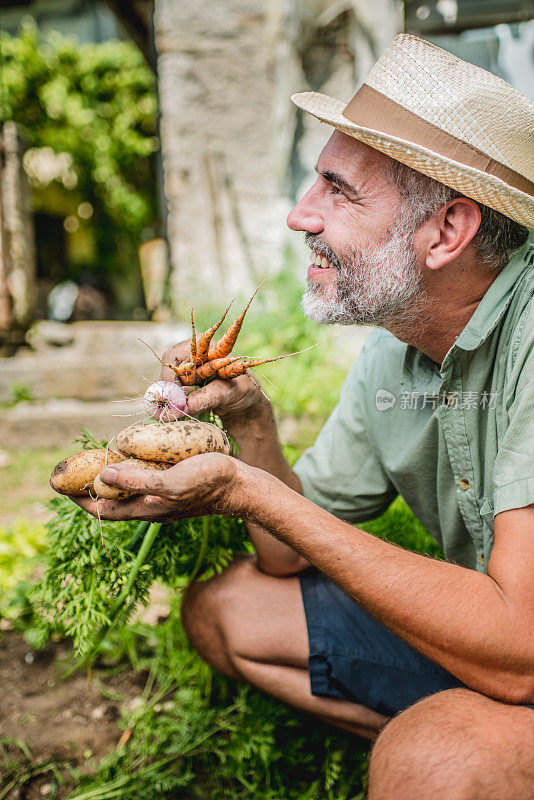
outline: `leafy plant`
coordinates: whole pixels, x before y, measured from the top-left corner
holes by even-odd
[[[10,797],[21,797],[25,788],[37,778],[46,776],[51,782],[50,797],[54,800],[57,796],[58,787],[62,786],[66,783],[64,775],[66,771],[73,772],[68,762],[49,759],[34,760],[30,751],[24,742],[4,737],[0,739],[0,800],[4,800]]]
[[[358,740],[295,712],[258,692],[212,673],[189,646],[179,619],[179,598],[175,598],[166,621],[155,628],[139,623],[126,629],[116,629],[107,641],[103,659],[115,661],[135,643],[135,668],[150,672],[140,703],[133,711],[125,710],[121,722],[123,733],[120,746],[102,761],[96,774],[80,779],[69,800],[107,800],[116,797],[138,800],[181,797],[231,800],[358,800],[362,798],[367,746]]]
[[[129,580],[135,567],[148,527],[147,523],[127,522],[111,523],[103,521],[101,532],[98,522],[66,498],[60,497],[50,501],[54,516],[48,524],[49,548],[44,556],[45,574],[30,594],[29,599],[35,613],[34,620],[26,635],[34,646],[42,647],[55,629],[73,638],[76,654],[87,656],[99,627],[109,625],[111,612],[124,587],[129,589],[116,609],[115,622],[120,625],[125,623],[137,605],[146,603],[151,585],[157,580],[176,589],[185,584],[192,576],[207,577],[227,565],[235,552],[250,552],[243,524],[237,520],[218,516],[167,523],[158,527],[150,552],[150,557],[143,561],[130,585]]]
[[[23,161],[32,186],[32,202],[35,211],[70,219],[72,230],[84,243],[77,262],[71,258],[66,277],[77,278],[88,269],[105,282],[107,275],[125,275],[137,263],[136,252],[144,230],[154,225],[157,217],[155,183],[152,156],[159,145],[155,136],[157,107],[154,76],[132,42],[110,41],[100,44],[78,44],[76,40],[54,33],[44,40],[33,23],[25,23],[16,37],[0,31],[0,119],[14,120],[22,129],[27,150]]]
[[[0,526],[0,615],[7,614],[9,605],[13,598],[12,593],[19,582],[29,579],[35,569],[37,557],[46,551],[46,530],[44,525],[22,519],[8,526]]]
[[[31,389],[26,384],[15,382],[9,387],[11,396],[9,400],[1,405],[5,407],[12,407],[22,402],[30,402],[34,400]]]

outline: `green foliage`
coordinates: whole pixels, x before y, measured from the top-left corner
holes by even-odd
[[[33,202],[35,209],[65,216],[75,213],[81,202],[90,203],[95,211],[90,219],[77,218],[77,224],[94,239],[94,252],[83,265],[104,276],[112,270],[123,274],[136,264],[136,251],[143,229],[153,224],[156,216],[152,154],[159,146],[155,137],[157,105],[153,75],[137,48],[130,42],[110,41],[100,44],[77,44],[76,40],[54,34],[44,41],[34,26],[26,24],[16,38],[0,31],[0,65],[2,76],[0,83],[0,119],[13,119],[23,128],[27,148],[50,148],[55,154],[64,153],[71,163],[52,183],[40,184],[39,179],[33,179]],[[71,277],[76,278],[76,267],[72,264]]]
[[[108,443],[106,439],[99,440],[95,438],[91,431],[85,428],[82,428],[81,433],[71,441],[75,445],[79,445],[82,450],[105,448]]]
[[[141,543],[136,522],[104,522],[100,523],[66,498],[59,497],[50,501],[54,516],[48,524],[49,548],[44,556],[45,570],[43,577],[30,593],[29,600],[34,612],[34,619],[26,634],[30,642],[37,647],[43,646],[52,632],[57,630],[72,638],[76,652],[81,655],[87,654],[95,636],[97,628],[110,622],[110,609],[128,579]],[[215,516],[210,518],[185,520],[161,526],[148,559],[142,564],[132,588],[115,620],[119,624],[125,623],[137,605],[146,603],[151,585],[157,580],[175,588],[181,587],[194,573],[200,578],[211,575],[228,564],[234,553],[249,552],[244,526],[237,520]]]
[[[96,774],[80,780],[69,800],[96,800],[120,797],[129,800],[146,800],[182,797],[220,800],[362,800],[367,749],[360,742],[295,712],[260,693],[211,673],[188,644],[179,619],[179,603],[177,599],[166,621],[154,629],[139,623],[129,629],[134,638],[124,645],[125,630],[116,630],[108,643],[109,654],[115,655],[135,641],[135,667],[150,671],[141,703],[135,710],[124,712],[121,725],[130,735],[125,746],[112,752],[101,764]]]
[[[49,796],[53,800],[58,796],[57,792],[59,787],[65,784],[64,772],[68,770],[73,774],[68,762],[49,759],[34,760],[30,751],[23,741],[1,737],[0,742],[0,765],[1,769],[0,800],[12,797],[20,797],[25,796],[25,790],[34,780],[45,777],[50,783],[51,790]]]
[[[8,614],[8,607],[12,598],[11,594],[19,582],[29,579],[35,569],[38,556],[44,553],[46,546],[46,530],[44,525],[22,519],[9,526],[0,526],[0,614]]]
[[[30,402],[34,400],[31,390],[26,384],[15,382],[11,384],[9,388],[11,396],[9,400],[0,404],[1,407],[8,408],[15,406],[19,403],[28,401]]]

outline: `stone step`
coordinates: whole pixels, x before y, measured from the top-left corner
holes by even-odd
[[[0,441],[3,450],[27,449],[69,446],[85,427],[98,439],[110,439],[125,427],[143,419],[144,415],[141,401],[113,402],[91,402],[72,399],[63,399],[37,403],[22,402],[4,412],[0,417]]]
[[[171,325],[146,322],[79,322],[65,327],[72,336],[71,343],[61,347],[39,346],[36,352],[22,352],[15,357],[0,359],[0,403],[9,403],[16,393],[24,393],[39,402],[45,400],[64,397],[95,401],[143,395],[149,383],[158,379],[161,367],[156,358],[140,340],[144,340],[160,355],[171,345],[189,336],[187,328],[179,323]]]

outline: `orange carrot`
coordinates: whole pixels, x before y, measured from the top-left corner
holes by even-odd
[[[197,368],[196,377],[198,382],[211,378],[216,374],[218,370],[227,366],[238,359],[237,357],[227,356],[226,357],[214,359],[206,362]]]
[[[208,355],[211,342],[214,335],[224,320],[233,302],[233,299],[226,309],[219,321],[212,326],[199,337],[197,344],[197,365],[202,365],[206,363],[209,357]]]
[[[196,365],[188,361],[183,361],[178,364],[173,365],[163,361],[153,348],[147,343],[140,339],[140,341],[148,347],[162,365],[171,369],[177,376],[182,384],[187,385],[191,385],[195,383],[196,375]]]
[[[192,334],[190,354],[190,358],[189,360],[191,364],[196,365],[197,361],[197,346],[196,333],[194,324],[193,311],[193,307],[191,310],[191,322]]]
[[[257,288],[244,309],[237,319],[230,326],[220,339],[216,343],[211,345],[209,349],[209,359],[212,360],[218,358],[224,357],[230,354],[234,346],[242,326],[245,315],[252,302],[263,282]]]
[[[258,366],[284,358],[296,354],[292,353],[272,358],[259,359],[236,358],[230,363],[217,370],[218,377],[224,379],[231,379],[244,374],[249,368]]]
[[[180,381],[184,385],[192,385],[196,383],[197,379],[197,368],[195,364],[184,360],[177,368],[173,368]]]

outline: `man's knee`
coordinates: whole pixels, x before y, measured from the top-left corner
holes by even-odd
[[[384,728],[373,747],[369,772],[369,800],[411,800],[416,797],[420,800],[442,797],[452,800],[490,800],[503,797],[503,790],[507,787],[508,796],[514,800],[527,800],[531,795],[525,794],[521,774],[525,772],[521,750],[522,739],[533,736],[534,721],[526,718],[530,710],[504,706],[466,689],[455,689],[439,693],[420,701],[397,716]],[[524,726],[525,722],[531,722],[530,732]],[[505,736],[503,727],[508,729]]]
[[[229,635],[232,622],[232,610],[235,606],[243,576],[255,568],[249,558],[236,560],[220,574],[206,581],[194,584],[185,591],[182,603],[182,623],[189,640],[192,645],[206,661],[220,671],[235,678],[239,678],[229,651]]]
[[[193,646],[197,649],[197,640],[202,639],[202,634],[206,628],[213,628],[215,624],[214,606],[210,581],[200,583],[196,583],[186,589],[183,595],[181,609],[181,614],[182,624],[189,640]]]
[[[436,797],[445,797],[449,800],[480,800],[477,785],[477,777],[483,767],[481,761],[483,744],[477,736],[466,735],[470,725],[469,696],[473,694],[465,690],[450,690],[425,699],[407,709],[392,720],[378,737],[372,752],[369,774],[370,785],[369,800],[383,800],[393,797],[397,800],[407,800],[417,796],[419,800],[425,800]],[[466,702],[464,708],[462,701],[464,693]]]

